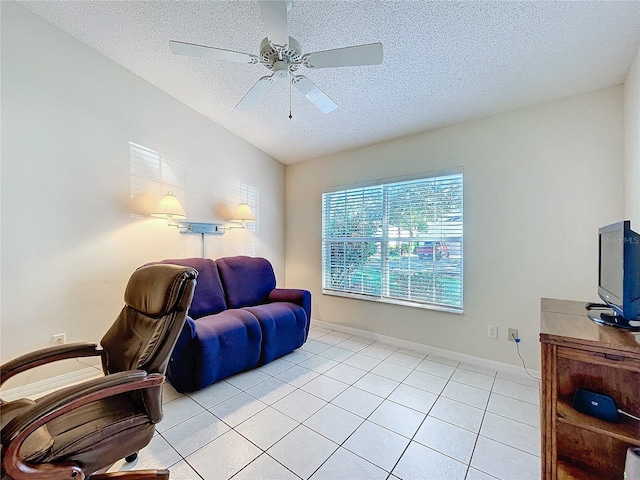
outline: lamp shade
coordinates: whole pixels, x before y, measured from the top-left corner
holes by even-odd
[[[236,209],[231,219],[232,221],[239,222],[256,222],[255,216],[253,212],[247,203],[240,203]]]
[[[175,219],[181,220],[187,218],[186,213],[176,196],[172,192],[168,192],[161,200],[158,204],[151,216],[161,218],[165,218],[170,220]]]

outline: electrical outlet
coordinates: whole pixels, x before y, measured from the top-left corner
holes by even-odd
[[[513,328],[509,328],[508,333],[508,340],[511,341],[515,341],[516,338],[519,338],[518,334],[518,330]]]
[[[62,345],[66,344],[66,333],[61,333],[59,334],[52,335],[53,345]]]
[[[488,337],[494,339],[498,339],[498,326],[492,325],[488,325],[488,329],[487,334]]]

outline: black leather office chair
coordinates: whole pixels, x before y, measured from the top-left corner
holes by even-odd
[[[35,400],[23,399],[0,403],[2,480],[66,479],[75,480],[88,478],[95,480],[110,478],[145,479],[167,479],[170,473],[165,470],[103,473],[117,461],[128,456],[130,460],[153,438],[155,426],[162,418],[162,384],[169,359],[182,328],[193,296],[197,274],[195,269],[173,265],[149,265],[137,269],[130,278],[124,295],[125,306],[113,325],[101,340],[101,348],[94,343],[78,343],[52,347],[25,355],[0,366],[0,385],[12,376],[36,366],[63,359],[92,356],[101,356],[104,377],[61,389]]]

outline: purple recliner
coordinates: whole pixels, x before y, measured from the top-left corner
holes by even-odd
[[[198,258],[164,260],[157,263],[168,263],[191,267],[199,272],[198,279],[187,320],[173,352],[167,371],[168,378],[177,391],[186,392],[198,390],[226,377],[264,364],[289,353],[306,342],[310,323],[311,293],[305,290],[276,288],[275,276],[271,264],[265,258],[238,256],[215,260]]]

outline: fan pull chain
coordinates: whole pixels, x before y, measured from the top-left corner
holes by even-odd
[[[292,107],[292,84],[293,80],[290,76],[290,83],[289,81],[290,91],[290,105],[289,118],[291,121],[292,117],[292,111],[291,113]]]

